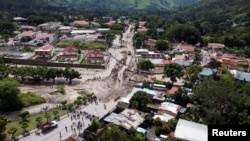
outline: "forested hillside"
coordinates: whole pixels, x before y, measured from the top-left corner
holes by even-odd
[[[233,52],[237,52],[242,55],[246,55],[246,54],[250,55],[249,51],[250,43],[250,32],[249,34],[250,26],[250,0],[202,0],[196,4],[181,10],[176,14],[175,19],[179,19],[179,21],[191,22],[196,28],[200,30],[202,36],[204,41],[211,42],[211,41],[225,43],[229,50],[232,49]]]
[[[7,9],[11,8],[15,9],[26,8],[50,8],[51,6],[55,8],[67,8],[77,10],[90,10],[99,11],[106,10],[110,11],[131,10],[145,10],[149,11],[158,10],[172,10],[181,7],[187,6],[195,3],[200,0],[14,0],[8,1],[4,0],[0,0],[1,4],[0,8],[4,8]]]

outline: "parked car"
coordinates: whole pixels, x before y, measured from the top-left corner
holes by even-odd
[[[47,132],[54,128],[57,128],[58,126],[57,122],[55,121],[52,121],[48,122],[44,124],[41,125],[41,128],[42,132]]]

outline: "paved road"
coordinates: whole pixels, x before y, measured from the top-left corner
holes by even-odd
[[[58,122],[58,127],[51,131],[46,134],[41,134],[40,136],[36,135],[33,133],[26,137],[20,138],[19,141],[59,141],[60,139],[63,140],[73,135],[74,135],[74,131],[71,130],[71,126],[73,122],[74,122],[78,123],[79,121],[83,123],[84,125],[83,129],[81,130],[80,131],[81,132],[88,127],[91,123],[91,121],[83,116],[80,116],[80,119],[75,119],[71,120],[71,115],[69,115],[69,116],[63,119]],[[93,103],[88,105],[87,106],[82,108],[81,111],[84,111],[92,115],[94,115],[100,118],[104,117],[104,116],[113,111],[116,107],[117,102],[112,100],[111,102],[105,103],[107,107],[104,110],[104,103],[99,102],[98,104]],[[79,134],[79,131],[80,130],[76,130],[76,134]],[[66,131],[65,126],[67,127],[68,131],[69,132]],[[73,128],[76,128],[76,126],[73,126]],[[60,136],[60,132],[61,134],[61,139]]]
[[[210,62],[211,59],[208,52],[203,50],[201,50],[201,65],[202,67],[206,65]]]

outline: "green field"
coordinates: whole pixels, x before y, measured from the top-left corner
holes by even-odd
[[[60,47],[66,47],[73,46],[80,49],[98,49],[105,50],[108,46],[107,44],[103,43],[96,42],[86,43],[82,42],[70,41],[61,41],[63,42],[59,42],[55,44],[55,46]]]
[[[45,98],[38,96],[30,92],[26,93],[22,93],[18,94],[18,96],[20,100],[24,107],[28,107],[30,106],[39,104],[44,103],[46,102]]]

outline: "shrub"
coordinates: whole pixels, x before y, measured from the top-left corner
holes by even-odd
[[[43,103],[44,103],[46,102],[45,98],[44,98],[40,96],[38,96],[30,92],[26,92],[28,93],[22,93],[18,94],[18,96],[21,102],[24,107],[28,107],[33,105],[37,105]]]
[[[161,134],[165,134],[165,128],[162,126],[156,126],[155,129],[155,134],[156,136],[160,136]]]

